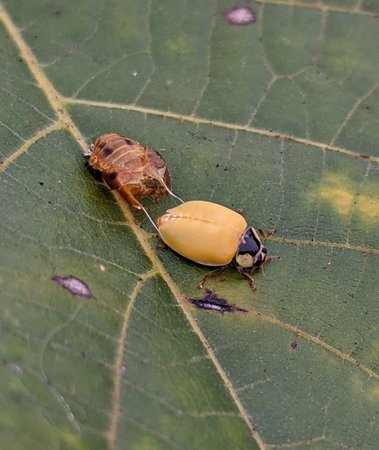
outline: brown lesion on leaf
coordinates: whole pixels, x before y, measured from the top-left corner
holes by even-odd
[[[53,275],[51,279],[53,281],[58,285],[67,290],[74,296],[79,296],[87,298],[93,298],[92,293],[86,283],[79,279],[73,276],[69,276],[61,277],[57,275]]]
[[[220,297],[213,291],[209,289],[205,289],[205,293],[203,298],[190,298],[187,300],[197,308],[202,309],[214,311],[224,314],[226,312],[232,312],[230,313],[239,312],[243,312],[247,314],[248,310],[239,307],[233,304],[231,304],[225,299]]]
[[[298,349],[298,344],[296,340],[293,340],[290,344],[291,349],[294,351]]]

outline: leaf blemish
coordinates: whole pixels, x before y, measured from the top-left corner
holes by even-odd
[[[231,25],[242,26],[251,24],[256,21],[256,15],[252,9],[248,6],[243,5],[237,6],[227,10],[223,13],[225,20]]]
[[[218,312],[222,314],[225,312],[232,312],[230,313],[239,312],[249,312],[246,309],[240,308],[233,304],[231,304],[225,299],[217,296],[215,292],[209,289],[205,289],[205,294],[203,298],[188,298],[189,302],[193,304],[196,308],[210,310]]]
[[[294,339],[290,344],[291,349],[295,351],[296,349],[297,351],[298,345],[298,344]]]
[[[57,284],[70,292],[73,296],[81,296],[87,298],[91,298],[92,294],[86,283],[75,277],[71,276],[62,277],[54,275],[51,279]]]

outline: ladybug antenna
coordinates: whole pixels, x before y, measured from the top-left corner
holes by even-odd
[[[178,200],[182,203],[184,203],[184,202],[181,198],[174,194],[166,184],[163,179],[163,178],[156,174],[158,179],[170,195]]]
[[[140,206],[141,208],[147,217],[150,222],[158,233],[159,235],[159,230],[154,222],[150,216],[145,208],[141,205]]]

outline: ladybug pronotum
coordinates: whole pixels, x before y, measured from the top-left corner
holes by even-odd
[[[169,210],[157,220],[157,226],[161,239],[172,249],[179,254],[201,265],[217,267],[219,268],[210,272],[203,277],[198,286],[202,287],[204,280],[216,272],[226,268],[234,259],[238,272],[248,279],[250,286],[255,289],[255,282],[252,276],[253,272],[260,269],[273,258],[267,257],[267,251],[261,241],[271,235],[273,231],[265,232],[248,226],[244,218],[238,213],[221,205],[205,201],[189,201]]]
[[[116,134],[104,134],[97,138],[95,142],[86,155],[88,158],[88,164],[93,171],[98,171],[102,173],[103,179],[110,189],[118,191],[123,198],[132,206],[137,209],[144,209],[140,201],[142,196],[150,196],[153,200],[157,200],[168,193],[172,195],[169,173],[163,158],[154,149],[142,145],[138,142]]]

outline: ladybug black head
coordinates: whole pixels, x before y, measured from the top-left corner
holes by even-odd
[[[250,269],[254,267],[258,268],[265,260],[267,256],[267,249],[263,245],[259,234],[255,228],[251,227],[246,229],[241,237],[237,251],[235,256],[235,260],[237,265],[244,269]]]

